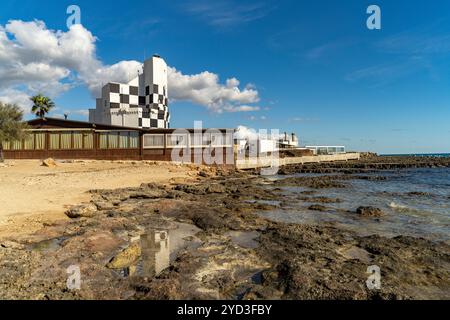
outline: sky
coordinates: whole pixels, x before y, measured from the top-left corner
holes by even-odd
[[[370,151],[389,154],[450,152],[450,2],[446,0],[420,1],[345,0],[227,1],[223,0],[149,1],[63,1],[3,0],[0,5],[0,101],[18,103],[25,111],[27,120],[34,117],[29,112],[29,96],[41,92],[55,100],[56,108],[49,116],[60,117],[67,112],[70,119],[87,120],[87,108],[95,108],[95,100],[103,83],[129,79],[143,60],[156,53],[162,56],[169,66],[169,88],[171,127],[193,127],[195,120],[202,120],[204,127],[231,128],[243,125],[252,128],[296,132],[302,145],[345,145],[347,150]],[[378,5],[381,10],[381,30],[368,30],[366,23],[370,15],[366,11],[369,5]],[[80,9],[81,24],[67,28],[68,5],[77,5]]]

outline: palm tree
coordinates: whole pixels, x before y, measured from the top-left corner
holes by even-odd
[[[48,97],[39,94],[37,95],[29,98],[34,103],[31,110],[36,116],[41,118],[43,119],[48,112],[55,106],[54,102]]]

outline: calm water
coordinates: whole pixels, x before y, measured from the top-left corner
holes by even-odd
[[[450,157],[450,153],[434,153],[430,154],[386,154],[382,156],[405,156],[412,157],[410,156],[417,157],[431,157],[446,158]]]
[[[372,175],[387,177],[387,180],[378,181],[356,180],[345,181],[351,186],[341,189],[328,189],[320,190],[312,196],[323,196],[342,199],[340,203],[321,204],[330,209],[325,212],[312,211],[307,208],[316,202],[305,202],[300,200],[291,204],[289,209],[263,213],[263,215],[274,220],[297,223],[319,224],[325,222],[331,222],[364,235],[379,234],[387,236],[408,235],[430,238],[436,240],[450,240],[450,168],[438,168],[434,169],[424,169],[404,170],[389,172],[379,172]],[[379,219],[359,217],[352,213],[342,212],[348,210],[355,211],[360,206],[374,206],[383,210],[385,216]],[[301,192],[310,189],[297,187],[289,187],[283,189],[285,193],[300,197],[304,197]]]

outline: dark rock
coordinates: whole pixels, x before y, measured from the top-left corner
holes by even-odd
[[[356,213],[361,216],[366,217],[380,217],[384,215],[384,214],[381,209],[374,207],[366,206],[362,206],[358,208],[357,207]]]
[[[204,172],[206,171],[201,171],[197,174],[201,177],[208,177],[209,176],[208,173]]]
[[[321,205],[315,204],[310,206],[309,205],[308,209],[314,211],[327,211],[327,208]]]
[[[206,190],[207,193],[222,193],[226,192],[226,189],[223,185],[219,184],[210,184]]]
[[[327,203],[338,203],[342,202],[341,199],[337,198],[319,197],[301,197],[300,200],[308,202]]]

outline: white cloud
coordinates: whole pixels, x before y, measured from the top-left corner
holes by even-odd
[[[193,75],[185,75],[174,68],[169,67],[168,79],[169,85],[169,94],[172,100],[187,100],[200,105],[205,106],[211,111],[219,113],[226,112],[256,111],[260,108],[256,106],[242,105],[247,104],[255,103],[259,101],[258,91],[253,88],[249,88],[239,89],[239,81],[235,78],[227,79],[225,85],[220,84],[218,75],[207,71]]]
[[[67,32],[48,29],[44,22],[35,20],[27,22],[19,20],[11,20],[4,26],[0,26],[0,98],[4,101],[18,101],[24,108],[29,105],[24,98],[39,92],[54,97],[78,85],[85,84],[95,98],[99,96],[102,85],[108,82],[127,82],[136,76],[138,71],[142,69],[142,64],[137,61],[120,61],[112,65],[105,65],[96,57],[96,37],[81,25],[73,25]],[[249,85],[243,89],[239,89],[239,81],[235,78],[228,79],[224,84],[220,84],[218,75],[207,71],[193,75],[185,75],[174,68],[169,68],[169,96],[172,101],[185,100],[204,106],[211,111],[220,113],[224,112],[257,111],[258,107],[248,105],[259,101],[258,92],[253,85]]]
[[[22,108],[24,112],[29,112],[30,109],[32,105],[32,103],[29,99],[29,95],[21,91],[16,90],[8,88],[9,89],[0,89],[0,100],[4,103],[16,104]]]
[[[256,131],[258,130],[241,125],[239,125],[236,129],[235,133],[234,134],[234,139],[243,140],[255,140],[259,138],[265,139],[270,138],[274,139],[278,139],[283,135],[279,133],[279,130],[267,130],[265,129]]]

